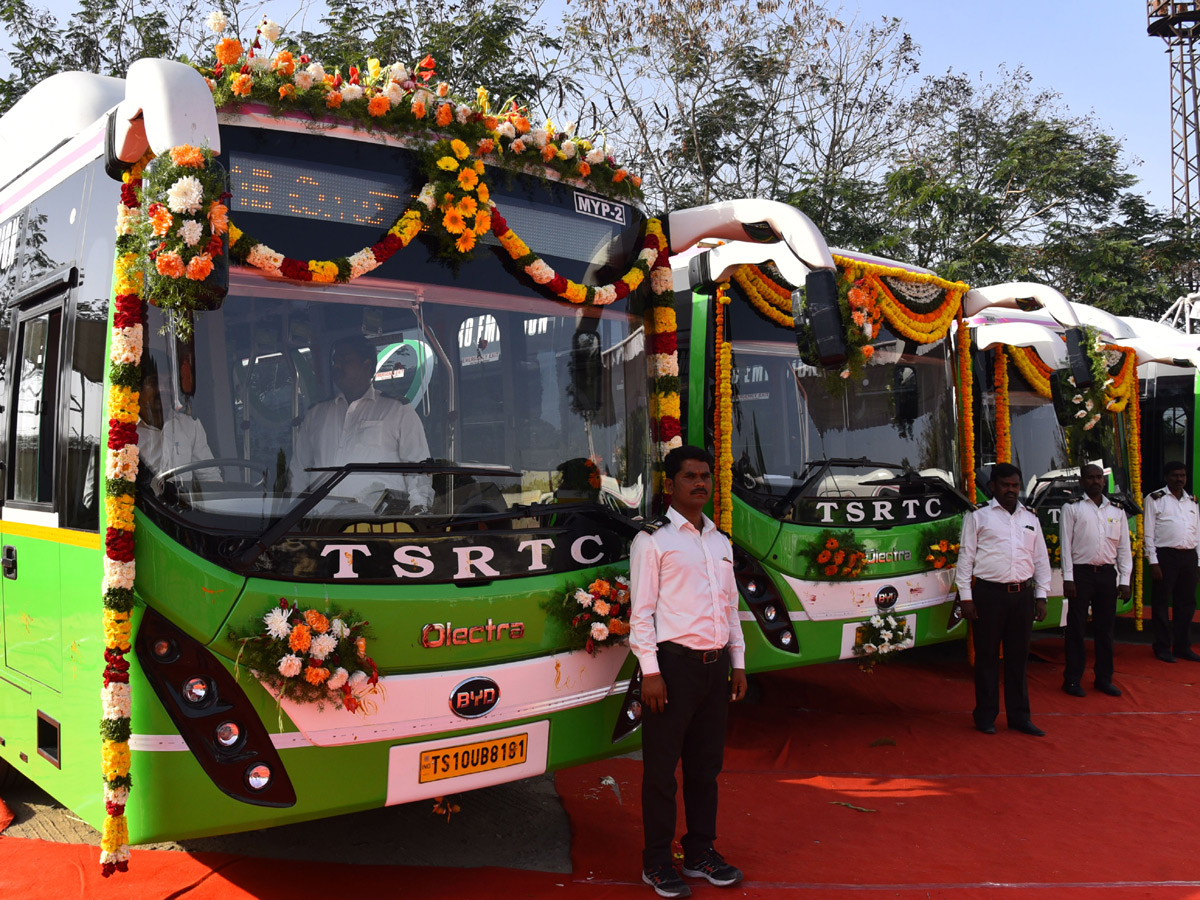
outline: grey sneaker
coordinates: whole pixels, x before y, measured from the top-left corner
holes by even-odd
[[[642,879],[644,883],[653,887],[657,895],[666,898],[686,898],[691,896],[691,891],[689,887],[682,879],[673,866],[663,864],[643,870]]]
[[[710,848],[693,860],[685,860],[682,871],[684,876],[707,879],[714,886],[727,887],[742,881],[743,873],[735,867],[727,863],[715,849]]]

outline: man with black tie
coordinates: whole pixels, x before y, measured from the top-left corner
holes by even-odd
[[[1132,561],[1127,518],[1123,509],[1111,503],[1103,493],[1104,473],[1098,465],[1090,464],[1082,468],[1079,481],[1085,497],[1062,507],[1060,520],[1063,590],[1068,603],[1063,691],[1078,698],[1087,695],[1081,685],[1086,660],[1085,629],[1090,604],[1094,626],[1095,689],[1111,696],[1121,696],[1122,691],[1113,684],[1113,635],[1118,594],[1122,600],[1129,598]]]
[[[955,578],[964,617],[974,621],[975,671],[975,728],[986,734],[995,734],[995,720],[999,713],[999,680],[1000,652],[1003,645],[1005,710],[1009,729],[1040,737],[1046,733],[1031,722],[1026,672],[1033,622],[1045,620],[1050,571],[1048,552],[1039,521],[1018,499],[1022,481],[1020,469],[1008,463],[998,463],[991,470],[992,501],[965,515]]]
[[[1144,548],[1153,583],[1152,606],[1153,650],[1156,658],[1173,664],[1179,658],[1200,662],[1200,656],[1191,649],[1190,628],[1195,610],[1197,577],[1197,550],[1200,543],[1200,509],[1194,496],[1185,491],[1186,467],[1181,461],[1171,461],[1164,466],[1167,486],[1146,496],[1144,502]]]

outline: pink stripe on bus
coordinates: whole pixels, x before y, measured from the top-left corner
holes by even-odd
[[[46,170],[0,206],[0,219],[5,218],[12,208],[24,205],[24,200],[30,195],[36,193],[43,184],[55,177],[60,169],[67,167],[81,158],[91,155],[103,139],[103,132],[97,132],[94,136],[64,157],[51,165],[45,162]]]

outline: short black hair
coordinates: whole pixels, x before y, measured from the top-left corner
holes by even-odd
[[[1084,474],[1090,470],[1094,470],[1098,472],[1102,475],[1104,474],[1103,468],[1099,465],[1095,463],[1089,463],[1082,466],[1080,470],[1081,479]]]
[[[336,339],[332,345],[331,354],[341,351],[351,353],[361,361],[375,361],[377,356],[376,348],[364,334],[352,334]]]
[[[1022,473],[1018,467],[1009,463],[997,463],[991,468],[990,479],[990,484],[995,485],[1001,480],[1015,476],[1019,479],[1022,479]]]
[[[1186,470],[1186,465],[1184,462],[1177,460],[1173,460],[1165,463],[1163,469],[1164,475],[1170,474],[1172,472],[1181,469]]]
[[[706,449],[690,445],[683,445],[670,450],[664,460],[664,470],[666,478],[674,479],[681,469],[685,460],[697,460],[707,464],[711,473],[715,467],[713,456]]]

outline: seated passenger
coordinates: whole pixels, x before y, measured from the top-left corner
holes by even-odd
[[[409,405],[383,395],[373,387],[377,355],[371,343],[361,334],[336,340],[332,355],[332,376],[339,393],[332,399],[315,405],[308,411],[299,430],[294,457],[291,462],[291,488],[298,493],[325,477],[325,473],[305,472],[305,468],[338,466],[350,463],[417,462],[430,458],[427,440],[420,418]],[[333,495],[348,495],[363,503],[374,506],[386,490],[407,494],[410,513],[428,512],[433,500],[432,479],[427,475],[403,475],[384,472],[351,474],[333,489]]]
[[[203,426],[199,421],[180,411],[164,412],[157,368],[148,364],[144,368],[139,397],[138,444],[140,461],[156,474],[187,464],[214,458]],[[189,475],[203,481],[217,481],[221,477],[217,468],[194,469]]]

